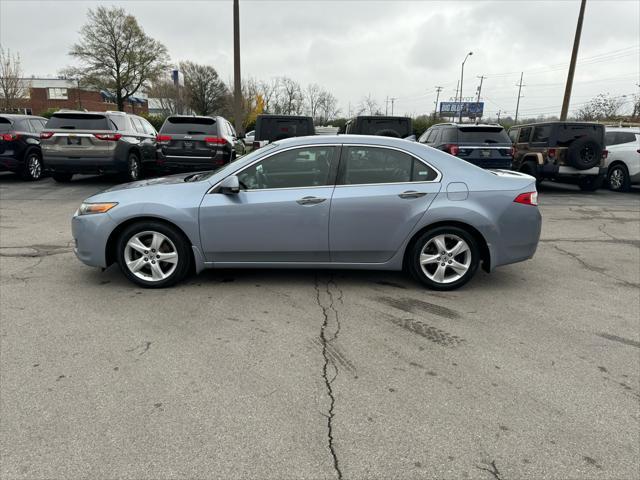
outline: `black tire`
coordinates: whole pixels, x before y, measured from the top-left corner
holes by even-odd
[[[604,179],[601,175],[593,175],[587,176],[579,179],[578,185],[581,190],[591,192],[595,191],[601,187],[603,183]]]
[[[569,146],[567,152],[567,159],[570,165],[580,170],[586,170],[597,166],[600,164],[602,156],[603,148],[602,144],[595,139],[587,136],[573,141]]]
[[[374,134],[377,136],[382,136],[395,138],[399,138],[401,137],[399,133],[394,130],[390,129],[383,129],[378,131]]]
[[[622,192],[626,192],[630,190],[630,186],[631,184],[629,175],[628,170],[625,164],[621,163],[617,163],[617,164],[610,166],[607,177],[609,189],[613,191]]]
[[[540,186],[542,179],[539,175],[537,170],[536,165],[533,161],[525,161],[521,166],[519,171],[522,173],[528,174],[536,179],[536,186]]]
[[[43,176],[43,170],[42,157],[39,151],[35,150],[30,150],[25,156],[23,169],[20,171],[20,175],[24,180],[31,181],[35,181],[40,180]]]
[[[171,286],[182,280],[189,273],[192,260],[190,242],[181,232],[171,225],[156,221],[141,221],[126,228],[117,240],[117,261],[121,270],[128,279],[134,283],[145,288],[162,288]],[[151,251],[152,244],[150,242],[147,255],[132,248],[127,249],[127,244],[132,238],[142,233],[142,240],[146,237],[153,238],[151,234],[158,233],[170,241],[164,240],[156,253]],[[151,258],[154,253],[160,254],[173,251],[177,252],[177,260],[172,271],[172,263],[164,262]],[[144,265],[138,270],[140,277],[127,266],[127,259],[129,255],[136,255],[135,260],[142,259]],[[168,276],[157,280],[141,278],[141,276],[148,277],[153,274],[152,262]]]
[[[58,172],[59,173],[54,173],[53,172],[52,177],[56,182],[63,183],[67,183],[71,181],[73,176],[73,174],[72,173],[68,173]]]
[[[127,159],[127,169],[123,176],[126,182],[134,182],[142,179],[142,166],[139,155],[135,152],[130,152]]]
[[[451,226],[443,226],[434,228],[425,232],[413,243],[407,259],[407,268],[416,279],[432,290],[444,291],[457,289],[469,281],[474,275],[480,263],[480,250],[477,242],[472,235],[462,228]],[[427,251],[435,246],[433,240],[444,235],[451,243],[446,244],[447,250],[443,256],[438,252]],[[465,241],[468,248],[466,252],[451,256],[448,251],[453,245],[456,238]],[[427,254],[436,255],[446,261],[426,264],[424,270],[421,264],[421,255],[426,248]],[[458,278],[454,278],[458,273],[454,268],[447,266],[453,261],[467,265],[467,270]],[[433,275],[437,269],[444,267],[444,281],[440,282],[430,278],[427,274]]]

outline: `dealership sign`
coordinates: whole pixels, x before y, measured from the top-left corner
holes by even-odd
[[[440,102],[440,116],[445,117],[456,117],[461,115],[463,117],[481,117],[483,114],[484,102]]]

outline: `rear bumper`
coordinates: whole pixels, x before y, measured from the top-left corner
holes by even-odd
[[[501,224],[506,226],[501,229],[500,238],[498,242],[497,248],[492,249],[492,255],[495,255],[495,262],[492,262],[492,267],[495,267],[519,262],[530,259],[534,256],[540,239],[542,223],[542,217],[538,207],[527,205],[522,205],[514,203],[504,214],[500,220]]]
[[[561,166],[553,164],[546,164],[542,165],[538,165],[538,173],[542,178],[557,177],[569,177],[598,176],[604,176],[607,170],[606,167],[594,167],[590,169],[580,170],[570,166]]]
[[[210,170],[213,168],[218,168],[223,165],[229,163],[230,156],[220,152],[208,157],[200,156],[178,155],[166,155],[158,150],[157,161],[157,166],[160,170],[176,172],[184,172]]]
[[[48,156],[44,155],[43,164],[46,170],[57,172],[72,173],[118,173],[126,171],[127,166],[125,162],[117,161],[113,156],[99,157],[88,157],[80,158],[76,157],[54,156]]]

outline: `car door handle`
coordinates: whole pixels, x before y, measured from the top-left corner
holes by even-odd
[[[326,198],[322,198],[310,196],[307,196],[297,200],[296,202],[301,205],[313,205],[318,204],[323,202],[327,199]]]
[[[426,192],[410,191],[405,191],[407,192],[400,193],[398,196],[403,199],[413,199],[422,197],[426,195]]]

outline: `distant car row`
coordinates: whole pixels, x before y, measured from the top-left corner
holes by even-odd
[[[184,116],[169,116],[158,133],[145,118],[122,112],[95,112],[59,111],[48,120],[40,117],[19,115],[0,115],[0,170],[17,171],[25,180],[38,180],[48,171],[57,182],[69,182],[74,174],[119,173],[128,181],[138,180],[145,173],[183,172],[216,169],[245,154],[248,146],[257,148],[285,138],[338,132],[328,127],[315,128],[311,116],[258,115],[255,130],[240,138],[231,123],[222,117]],[[640,181],[640,128],[606,127],[599,124],[583,122],[545,122],[534,124],[513,126],[508,132],[500,125],[443,123],[434,125],[424,132],[417,141],[450,154],[482,168],[495,169],[512,169],[534,176],[539,182],[546,179],[575,182],[584,190],[596,190],[606,178],[612,190],[623,191]],[[338,133],[385,136],[414,140],[410,117],[360,116],[349,121]]]

